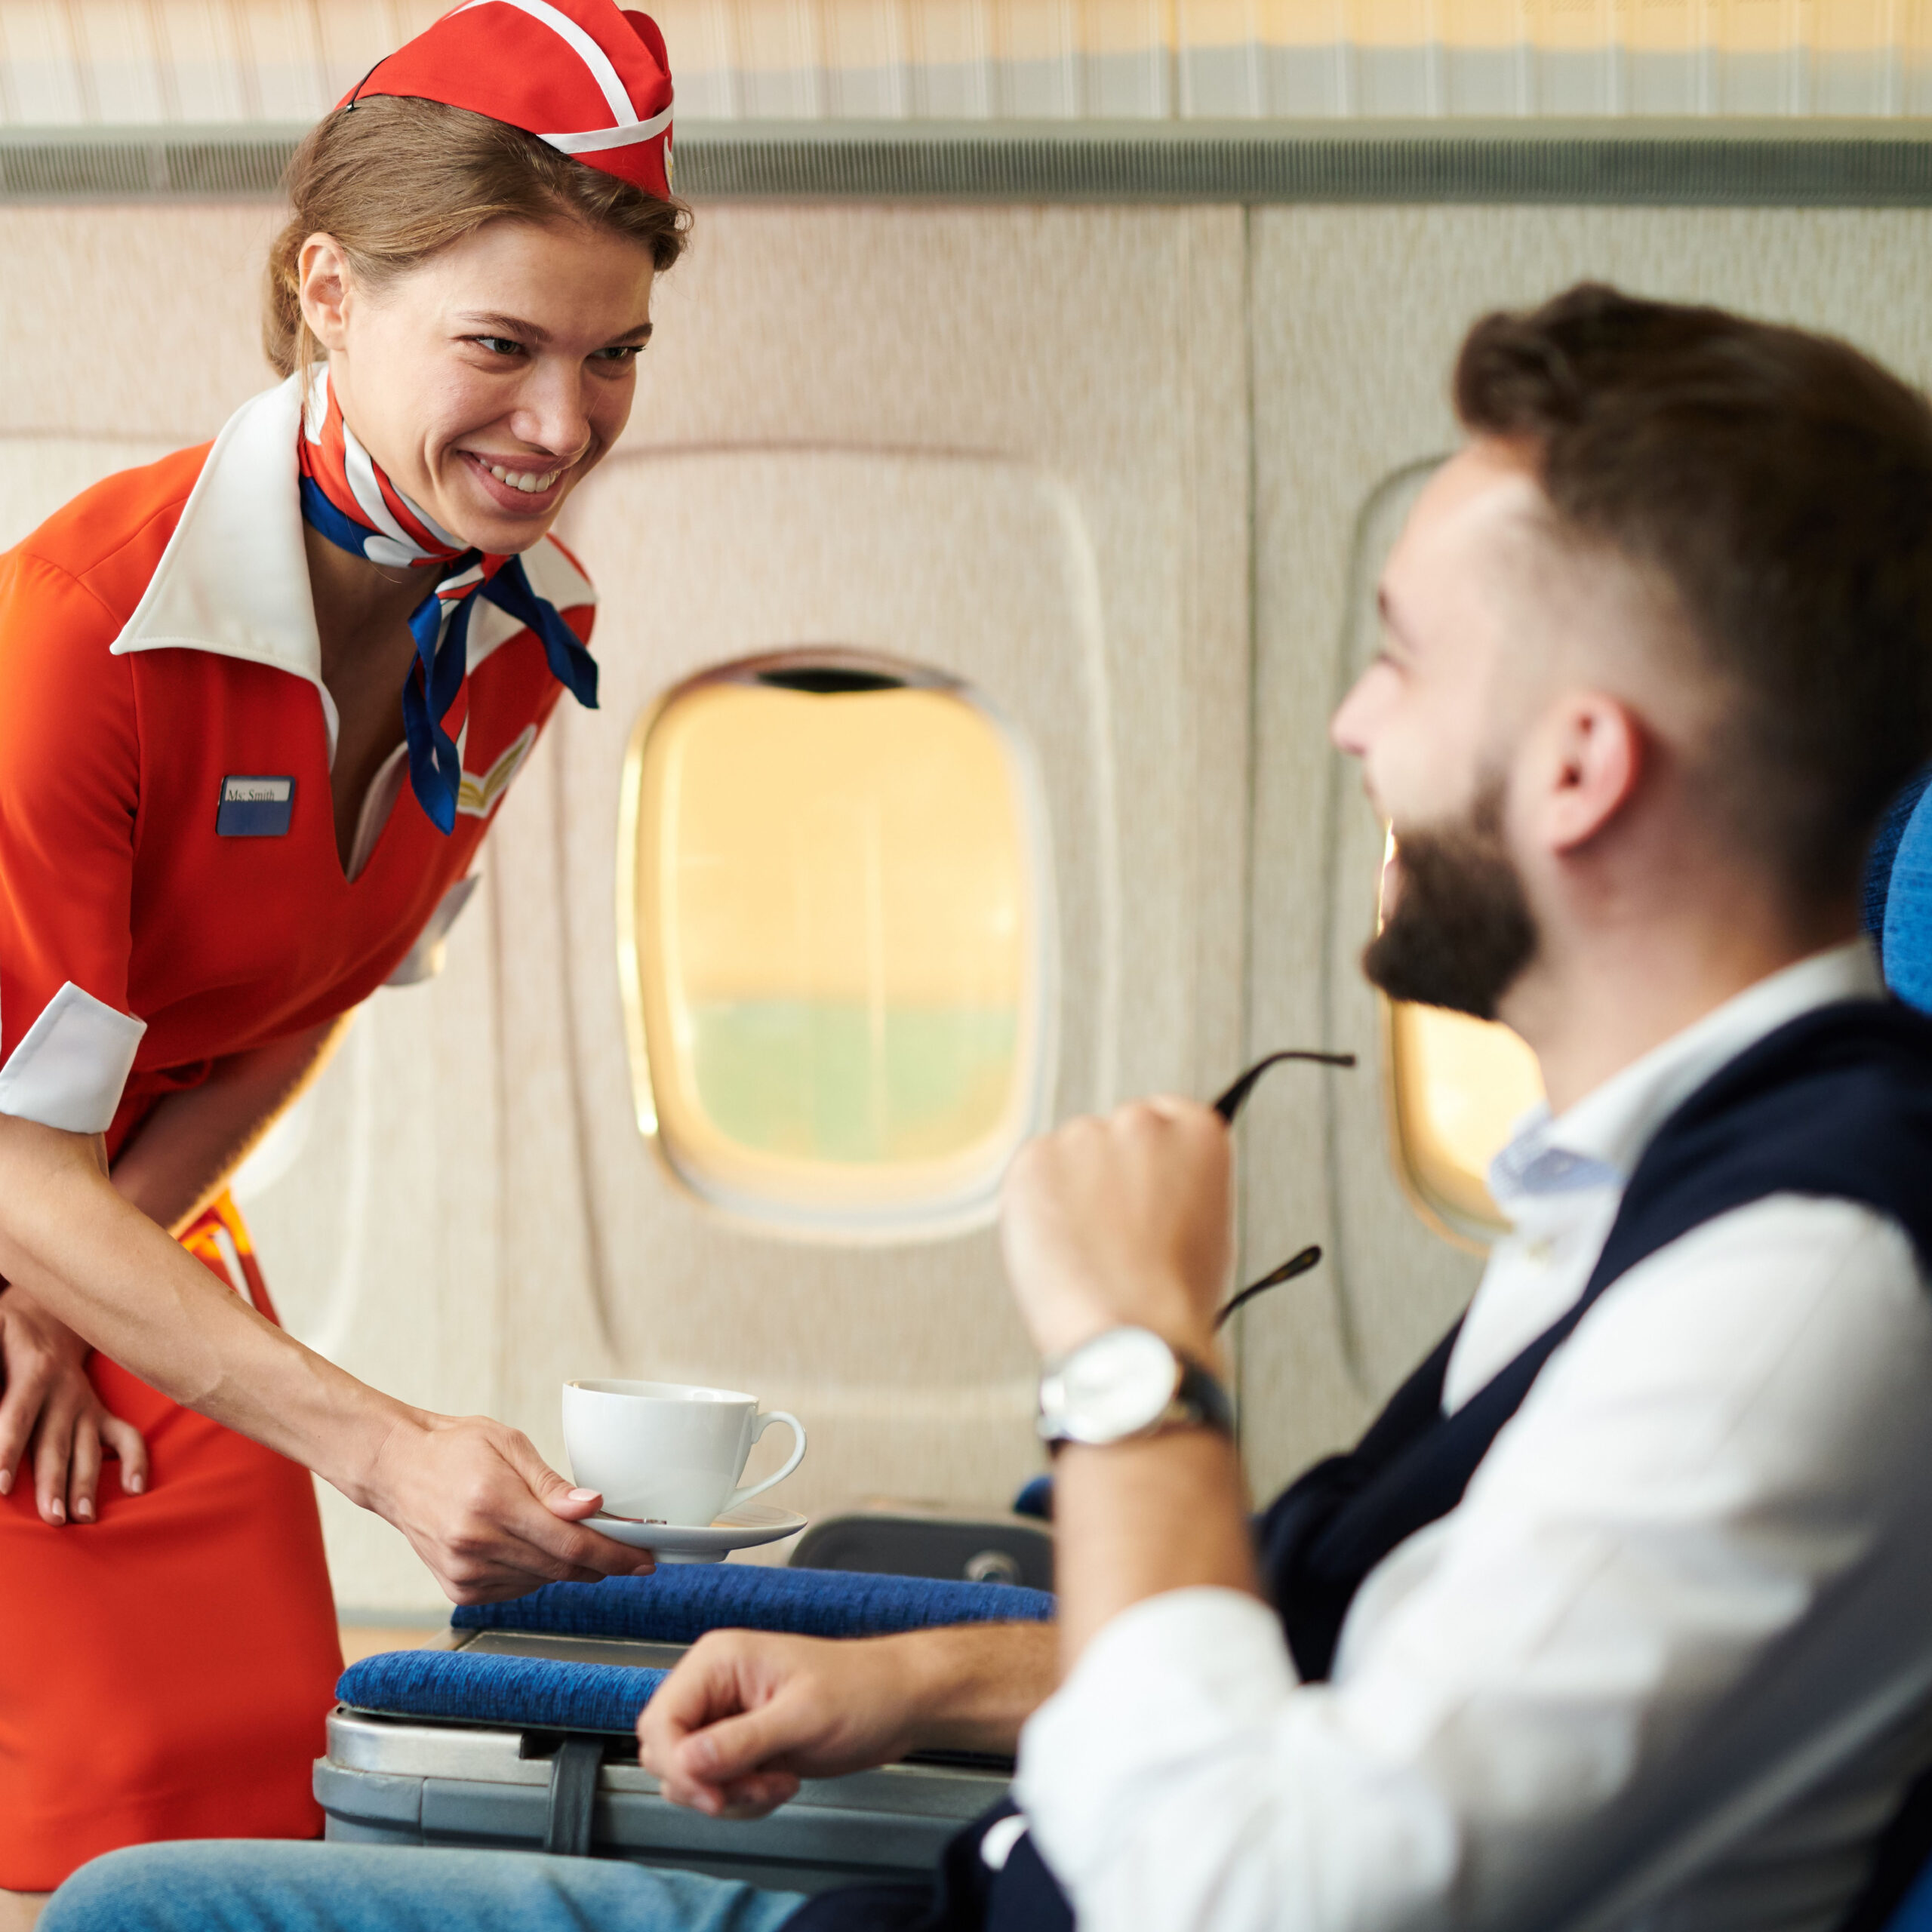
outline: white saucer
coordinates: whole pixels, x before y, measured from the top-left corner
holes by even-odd
[[[772,1543],[806,1528],[808,1519],[801,1515],[763,1503],[752,1501],[720,1516],[708,1526],[676,1525],[615,1517],[599,1512],[583,1520],[584,1525],[629,1546],[653,1551],[662,1563],[710,1563],[721,1561],[731,1550]]]

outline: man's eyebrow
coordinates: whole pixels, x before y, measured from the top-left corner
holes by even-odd
[[[464,325],[517,338],[540,346],[552,340],[549,331],[531,321],[497,312],[468,312],[457,318]],[[654,324],[648,319],[612,338],[606,346],[620,346],[648,340],[653,333]]]

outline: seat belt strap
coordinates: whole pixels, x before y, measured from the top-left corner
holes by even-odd
[[[592,1853],[595,1804],[605,1746],[601,1738],[568,1736],[559,1743],[552,1761],[544,1846],[547,1854],[587,1858]]]

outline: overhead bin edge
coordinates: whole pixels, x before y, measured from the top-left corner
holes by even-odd
[[[1932,119],[1612,119],[1239,122],[728,122],[680,130],[678,186],[694,203],[731,200],[1521,204],[1902,207],[1932,205]],[[0,202],[271,200],[303,128],[283,122],[0,128]]]

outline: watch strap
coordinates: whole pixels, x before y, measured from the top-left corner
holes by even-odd
[[[1176,1351],[1181,1371],[1174,1398],[1154,1426],[1155,1431],[1174,1426],[1203,1426],[1232,1438],[1235,1432],[1235,1415],[1231,1397],[1219,1379],[1202,1365]]]
[[[1056,1426],[1043,1399],[1046,1374],[1042,1377],[1043,1401],[1036,1427],[1054,1455],[1068,1441],[1078,1441],[1101,1447],[1115,1441],[1144,1440],[1176,1427],[1206,1427],[1232,1438],[1236,1432],[1234,1404],[1219,1379],[1199,1362],[1167,1344],[1177,1370],[1174,1391],[1164,1406],[1146,1423],[1103,1439],[1076,1435]],[[1047,1374],[1052,1373],[1054,1364],[1049,1364]]]

